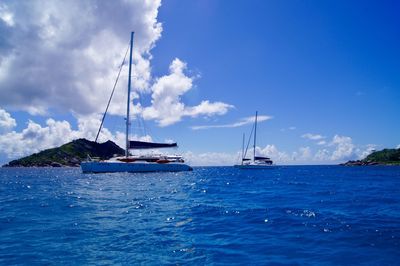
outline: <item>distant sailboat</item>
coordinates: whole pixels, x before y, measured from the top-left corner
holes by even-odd
[[[127,113],[126,120],[126,143],[125,156],[112,158],[104,161],[95,161],[91,160],[81,163],[81,168],[83,173],[94,173],[117,172],[165,172],[170,171],[174,172],[179,171],[191,171],[192,169],[189,165],[185,164],[182,156],[176,155],[141,155],[131,156],[129,153],[129,149],[153,149],[177,147],[177,143],[159,143],[139,141],[133,141],[129,140],[129,130],[130,104],[131,82],[132,54],[134,31],[131,34],[128,85]],[[110,103],[111,97],[108,103]],[[100,133],[101,125],[99,131]]]
[[[246,158],[248,144],[246,149],[244,149],[244,141],[245,139],[243,134],[243,138],[242,151],[241,163],[233,166],[240,169],[269,169],[273,167],[274,166],[273,162],[269,157],[257,156],[256,155],[256,144],[257,124],[257,120],[258,112],[256,112],[255,119],[254,128],[253,126],[254,132],[253,153],[253,157],[252,159]],[[250,143],[251,135],[253,134],[250,134],[249,141]]]

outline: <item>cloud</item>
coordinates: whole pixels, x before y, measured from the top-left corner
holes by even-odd
[[[161,0],[149,1],[126,0],[106,1],[95,0],[83,1],[74,0],[68,1],[49,1],[33,0],[31,1],[6,1],[0,5],[0,105],[9,110],[23,110],[31,114],[51,116],[49,110],[71,111],[75,116],[83,116],[101,113],[107,101],[124,54],[128,47],[130,30],[135,30],[132,76],[133,96],[151,94],[152,105],[147,107],[137,106],[132,111],[138,113],[143,112],[144,119],[154,119],[163,127],[180,121],[184,117],[224,115],[232,106],[222,102],[201,101],[198,106],[185,106],[180,97],[192,88],[194,78],[183,74],[187,64],[177,58],[170,64],[170,74],[159,78],[151,77],[151,51],[161,37],[162,25],[157,19]],[[126,103],[126,79],[128,75],[128,67],[124,67],[112,103]],[[125,108],[124,104],[111,104],[108,114],[125,115]]]
[[[256,149],[256,154],[262,156],[270,157],[276,164],[281,165],[304,164],[336,164],[348,160],[365,158],[377,145],[369,144],[365,146],[358,147],[355,145],[350,137],[346,136],[335,135],[330,142],[326,144],[324,148],[320,149],[313,149],[310,147],[300,147],[296,150],[292,151],[283,151],[273,144],[269,144],[263,147],[257,146]],[[188,154],[191,162],[202,162],[195,165],[232,165],[240,160],[241,151],[233,153],[211,153],[197,154],[192,152]],[[250,148],[247,153],[247,157],[251,158],[254,150]]]
[[[300,157],[299,157],[300,159],[305,161],[310,159],[312,156],[310,147],[301,147],[300,149],[299,147],[300,154],[299,152]]]
[[[334,135],[331,141],[326,143],[324,148],[317,151],[314,157],[314,161],[337,163],[346,161],[351,160],[363,159],[375,150],[377,146],[376,144],[358,145],[354,144],[352,138],[348,136]]]
[[[17,121],[13,118],[12,118],[10,114],[4,110],[0,108],[0,132],[8,131],[9,130],[13,128],[17,125],[16,122]]]
[[[287,128],[281,128],[280,130],[281,132],[285,132],[287,130],[292,131],[296,130],[296,127],[295,126],[291,126]]]
[[[100,123],[100,120],[98,116],[82,116],[78,118],[78,128],[74,131],[68,121],[57,121],[53,119],[47,119],[45,125],[43,126],[31,120],[29,120],[25,128],[20,132],[12,131],[0,134],[0,154],[7,156],[9,159],[13,159],[29,155],[40,151],[46,149],[57,147],[75,139],[84,138],[94,140]],[[117,131],[113,135],[107,128],[103,128],[99,136],[99,142],[104,142],[111,139],[113,141],[123,148],[125,147],[125,133]],[[152,141],[151,137],[147,135],[140,137],[135,135],[130,138],[136,140]],[[9,120],[14,120],[10,116]]]
[[[7,131],[0,132],[0,155],[4,155],[11,159],[29,155],[45,149],[56,147],[78,138],[86,138],[94,140],[99,126],[100,120],[98,115],[82,116],[78,117],[77,129],[73,129],[68,121],[57,121],[53,119],[47,119],[45,125],[41,125],[31,120],[29,120],[24,129],[19,132],[11,131],[15,124],[15,118],[0,108],[0,121],[8,121],[6,124]],[[352,159],[359,159],[363,158],[372,152],[377,147],[374,144],[358,147],[354,145],[352,139],[346,136],[335,135],[330,143],[322,149],[313,150],[309,147],[301,147],[292,152],[283,151],[273,144],[269,144],[263,147],[257,146],[255,154],[270,157],[276,164],[307,164],[320,163],[329,164],[341,162]],[[198,166],[213,165],[232,165],[238,162],[240,158],[241,151],[229,153],[223,152],[217,152],[197,153],[188,151],[183,153],[184,157],[189,164]],[[117,143],[120,147],[124,148],[125,144],[125,132],[119,132],[111,133],[107,128],[103,128],[99,138],[99,142],[103,142],[107,140],[111,140]],[[152,137],[148,135],[140,137],[135,135],[132,139],[137,140],[152,141]],[[248,152],[248,158],[252,153],[252,148]]]
[[[337,146],[336,147],[336,148],[333,152],[331,158],[332,161],[353,159],[355,156],[355,146],[352,142],[352,140],[350,137],[344,136],[335,135],[333,138],[331,145]]]
[[[29,121],[25,129],[18,133],[14,131],[4,134],[0,136],[0,148],[1,152],[6,154],[8,158],[14,158],[23,156],[40,151],[40,150],[53,147],[59,144],[64,143],[71,140],[71,129],[70,124],[66,121],[61,121],[57,122],[51,119],[46,121],[47,127],[42,127],[38,124],[32,121]]]
[[[263,148],[257,147],[256,152],[261,155],[270,156],[272,160],[282,164],[334,164],[349,160],[362,159],[369,155],[372,151],[376,149],[377,145],[371,144],[363,146],[355,146],[351,137],[338,135],[334,135],[331,141],[325,141],[323,149],[313,149],[309,147],[300,147],[298,150],[291,152],[280,151],[275,145],[268,145]]]
[[[376,150],[377,146],[378,145],[372,144],[368,144],[363,150],[359,148],[358,150],[357,148],[357,152],[359,156],[359,159],[363,159]]]
[[[260,155],[261,156],[270,157],[275,163],[279,162],[280,163],[287,162],[291,161],[291,157],[285,152],[279,151],[277,147],[274,145],[268,144],[270,145],[266,145],[264,148],[256,147],[256,154]]]
[[[317,151],[314,156],[314,161],[319,162],[327,162],[331,161],[331,153],[328,149],[324,148]]]
[[[64,110],[70,110],[79,114],[86,114],[101,112],[115,78],[117,68],[128,45],[129,33],[133,28],[136,32],[134,62],[134,75],[138,89],[143,89],[150,80],[150,51],[161,36],[162,26],[157,20],[158,9],[160,5],[160,1],[68,1],[6,1],[1,5],[0,15],[1,34],[6,41],[0,49],[0,103],[3,107],[27,111],[33,114],[43,114],[50,108],[58,108]],[[112,110],[117,113],[121,110]]]
[[[345,161],[350,160],[363,159],[373,151],[377,146],[373,144],[369,144],[365,146],[356,146],[353,142],[352,138],[348,136],[334,135],[329,142],[326,137],[318,134],[307,133],[301,136],[305,138],[316,141],[316,144],[325,148],[318,149],[314,152],[310,152],[310,161],[320,163],[336,163]]]
[[[7,26],[11,27],[15,25],[13,14],[9,11],[7,6],[3,4],[0,4],[0,18]]]
[[[193,166],[232,166],[238,161],[240,157],[239,153],[231,153],[217,152],[197,153],[189,151],[182,154],[184,158],[187,163]]]
[[[56,121],[53,119],[47,119],[45,127],[38,124],[31,120],[27,123],[27,127],[20,132],[13,131],[0,135],[0,149],[7,157],[11,159],[28,155],[38,152],[42,150],[59,146],[77,138],[86,137],[89,135],[93,136],[91,129],[92,126],[90,121],[79,120],[78,125],[78,130],[73,130],[68,121]],[[103,130],[101,137],[102,140],[107,139],[115,139],[108,130]]]
[[[310,163],[311,160],[312,162],[312,151],[310,147],[299,147],[298,150],[291,153],[291,157],[292,161],[291,163],[296,162],[296,164],[301,164]]]
[[[243,118],[241,119],[237,122],[231,124],[215,125],[208,125],[196,126],[192,126],[191,129],[196,130],[206,129],[215,128],[231,128],[240,127],[245,125],[254,123],[255,119],[255,116],[250,116],[252,117]],[[260,122],[266,121],[271,119],[274,117],[270,116],[265,116],[261,115],[257,117],[257,121]]]
[[[224,115],[229,109],[234,108],[234,106],[221,102],[215,102],[211,103],[207,100],[203,101],[198,105],[192,107],[188,107],[185,111],[185,115],[193,117],[196,117],[202,115],[208,116],[212,116],[216,114],[219,115]]]
[[[225,103],[219,102],[210,103],[209,101],[202,101],[198,106],[186,106],[181,100],[181,96],[191,89],[193,85],[193,77],[189,77],[185,75],[184,71],[187,67],[186,63],[177,58],[175,58],[169,67],[170,73],[156,80],[151,89],[152,93],[151,107],[145,107],[142,112],[144,119],[153,119],[157,121],[160,126],[167,126],[180,121],[184,116],[195,117],[202,115],[210,116],[217,115],[223,115],[233,106]]]
[[[365,146],[357,147],[354,145],[350,137],[335,135],[332,139],[332,145],[319,149],[314,150],[310,147],[300,147],[293,151],[286,151],[280,150],[275,144],[269,144],[263,147],[257,146],[256,149],[256,155],[269,157],[278,165],[309,164],[337,164],[349,160],[365,158],[377,145],[369,144]],[[216,152],[202,153],[198,154],[193,152],[188,152],[183,154],[189,164],[198,165],[204,166],[209,165],[232,165],[240,162],[241,151],[230,153]],[[247,151],[247,158],[252,158],[253,150],[252,148]]]
[[[75,139],[84,138],[94,140],[100,123],[100,119],[99,115],[78,116],[77,129],[73,129],[68,121],[57,121],[51,118],[46,120],[45,125],[41,125],[31,120],[29,120],[24,129],[19,132],[14,131],[6,132],[0,135],[0,155],[4,155],[9,159],[14,159],[29,155],[47,149],[57,147]],[[237,162],[241,152],[231,153],[218,152],[196,153],[188,151],[183,153],[184,157],[189,164],[198,166],[211,165],[232,165]],[[111,133],[107,128],[103,128],[99,137],[99,142],[103,142],[107,140],[111,140],[117,143],[120,147],[124,148],[125,144],[125,132],[119,132]],[[287,158],[286,154],[278,152],[274,145],[268,146],[264,150],[260,150],[260,154],[273,152],[272,154],[278,159]],[[152,141],[152,138],[148,135],[140,137],[135,135],[130,138],[134,140]],[[0,117],[6,117],[8,121],[16,121],[8,113],[0,109]],[[166,142],[172,142],[172,140],[166,140]],[[7,124],[13,125],[13,122]],[[160,154],[165,151],[159,151]]]
[[[305,138],[311,140],[321,140],[325,138],[326,137],[318,134],[307,133],[305,134],[304,134],[300,137]]]

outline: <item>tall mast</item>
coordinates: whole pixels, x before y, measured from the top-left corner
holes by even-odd
[[[241,163],[243,166],[243,160],[245,156],[244,151],[245,139],[245,135],[243,132],[242,147],[242,158]]]
[[[128,82],[128,88],[127,103],[127,107],[126,126],[126,149],[125,154],[127,158],[129,154],[129,137],[128,139],[129,133],[129,127],[130,123],[129,119],[130,115],[130,102],[131,84],[131,80],[132,60],[132,54],[133,42],[134,32],[131,32],[130,47],[129,67]]]
[[[254,134],[254,138],[253,153],[253,162],[255,161],[256,147],[256,138],[257,122],[257,116],[258,112],[256,111],[255,119]]]

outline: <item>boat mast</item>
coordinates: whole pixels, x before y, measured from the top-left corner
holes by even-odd
[[[255,161],[256,147],[256,138],[257,122],[257,116],[258,112],[256,111],[255,119],[254,132],[254,138],[253,153],[253,162]]]
[[[245,133],[243,133],[242,148],[242,158],[241,163],[243,166],[243,160],[245,156],[244,150],[245,140]]]
[[[133,42],[134,32],[131,32],[130,47],[129,69],[128,80],[128,87],[127,108],[126,127],[126,149],[125,154],[127,158],[129,154],[129,137],[128,139],[129,133],[129,127],[130,123],[129,119],[130,115],[130,102],[131,84],[131,80],[132,60],[132,54]]]

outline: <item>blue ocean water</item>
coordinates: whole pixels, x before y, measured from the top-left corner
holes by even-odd
[[[234,264],[261,265],[400,265],[400,167],[283,166],[267,170],[241,170],[230,167],[215,167],[195,168],[193,172],[132,174],[126,173],[102,174],[82,174],[78,168],[0,168],[0,265],[60,264],[131,265],[189,264],[194,265],[230,265]]]

